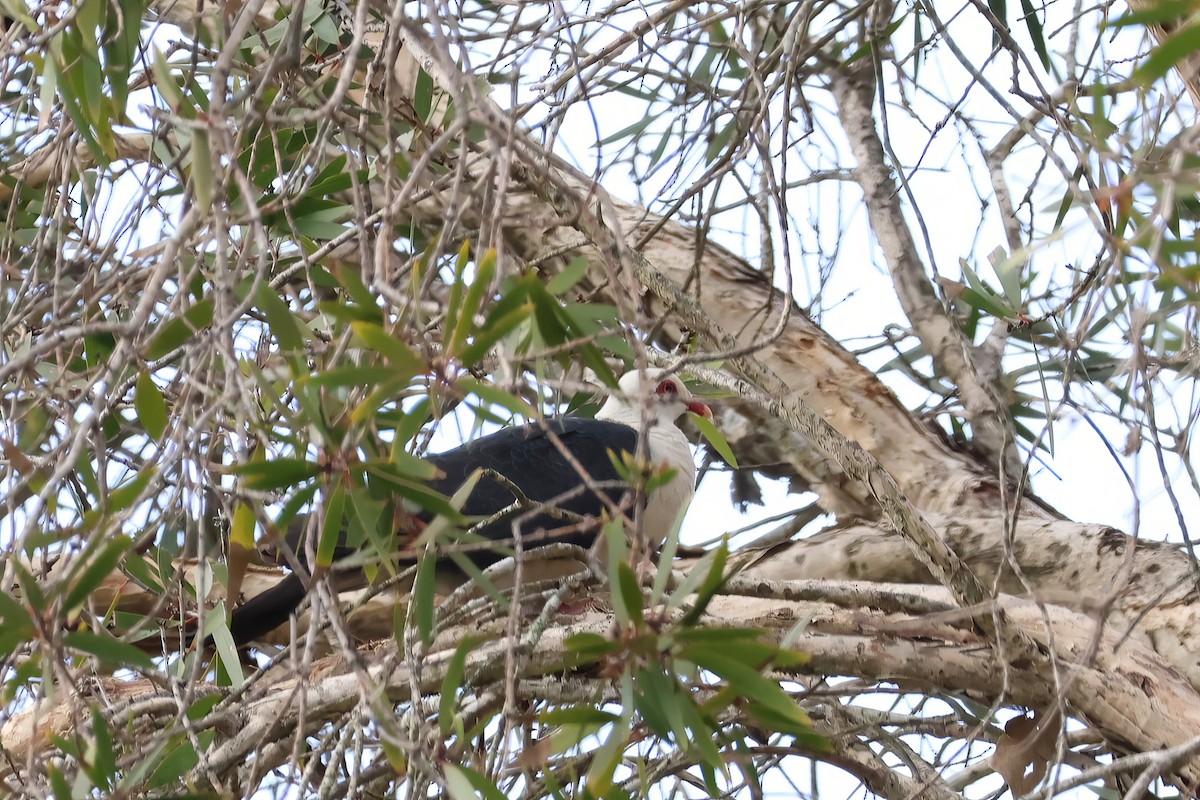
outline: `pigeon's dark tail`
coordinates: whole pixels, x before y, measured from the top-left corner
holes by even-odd
[[[271,588],[255,596],[233,610],[230,622],[230,631],[237,646],[242,647],[287,622],[291,614],[303,601],[307,593],[303,580],[292,572]],[[185,632],[185,644],[190,644],[195,634],[194,628]],[[205,639],[205,647],[211,647],[213,643],[211,636]]]
[[[233,610],[230,622],[230,629],[237,646],[242,646],[286,623],[294,610],[302,603],[307,593],[307,588],[298,574],[291,573],[273,587],[253,597]]]

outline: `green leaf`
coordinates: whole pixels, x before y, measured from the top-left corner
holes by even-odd
[[[422,481],[414,480],[400,472],[392,463],[374,460],[365,464],[368,473],[385,481],[395,492],[433,514],[445,519],[448,524],[458,525],[466,521],[462,514],[452,506],[445,496],[432,489]],[[427,539],[434,524],[430,524],[423,533],[419,541],[423,542]],[[478,481],[477,472],[474,479]]]
[[[439,726],[443,739],[448,738],[452,730],[459,691],[462,687],[465,674],[465,664],[468,654],[484,641],[483,637],[466,636],[459,644],[447,665],[441,688],[439,703]]]
[[[394,369],[405,374],[410,378],[425,371],[426,363],[402,341],[384,330],[382,326],[364,321],[350,323],[354,333],[367,348],[382,355]]]
[[[672,122],[661,134],[658,144],[651,153],[649,161],[648,168],[652,170],[657,167],[663,157],[667,152],[669,147],[673,153],[677,150],[672,146],[676,141],[675,125]]]
[[[802,725],[807,729],[811,728],[811,721],[790,696],[776,682],[765,677],[743,651],[732,649],[717,650],[710,647],[692,647],[684,650],[681,655],[705,669],[718,675],[740,696],[754,700],[772,709],[777,713]]]
[[[211,209],[215,195],[216,169],[213,162],[213,156],[208,131],[201,126],[192,129],[192,143],[190,152],[191,182],[196,208],[206,213]]]
[[[544,736],[538,740],[539,756],[547,755],[543,749],[547,742],[549,746],[549,754],[560,755],[577,748],[586,741],[592,739],[605,727],[620,719],[615,715],[604,715],[608,718],[602,721],[576,723],[570,722],[556,726],[550,732],[548,738]],[[551,789],[550,797],[564,797],[563,792],[554,790],[559,786],[553,779],[552,773],[544,773],[547,778],[547,788]],[[610,794],[610,798],[615,796]]]
[[[696,598],[693,607],[680,621],[682,628],[696,625],[706,609],[708,604],[727,580],[725,569],[728,558],[728,541],[726,537],[715,550],[710,567],[703,580],[696,592]]]
[[[37,33],[41,31],[43,27],[29,14],[29,9],[25,3],[20,0],[3,0],[0,4],[0,9],[2,9],[4,14],[12,18],[21,24],[31,33]]]
[[[1110,23],[1112,27],[1117,28],[1135,25],[1149,25],[1170,22],[1176,22],[1192,13],[1194,9],[1193,4],[1187,0],[1157,0],[1151,4],[1136,10],[1129,10],[1123,15]]]
[[[434,97],[436,86],[433,79],[426,70],[419,68],[413,92],[413,106],[419,120],[428,123],[434,106]]]
[[[691,736],[688,742],[694,749],[698,751],[704,762],[715,770],[718,769],[727,774],[726,766],[714,742],[715,737],[710,725],[705,722],[701,715],[699,708],[693,702],[679,703],[679,712],[684,718],[684,724],[691,732]],[[708,780],[710,793],[714,787],[715,781]]]
[[[368,542],[379,557],[379,561],[393,574],[395,565],[393,557],[396,545],[395,530],[391,522],[392,516],[389,512],[387,516],[388,524],[384,525],[385,513],[392,507],[384,502],[373,497],[368,489],[355,483],[349,483],[347,494],[347,541],[354,546],[361,542]],[[374,572],[377,568],[375,564],[365,565],[369,579],[374,580]]]
[[[987,312],[1002,319],[1016,319],[1016,315],[991,288],[986,285],[970,267],[965,259],[960,259],[960,267],[968,285],[961,295],[961,300],[971,306]]]
[[[116,488],[109,491],[106,507],[108,513],[122,511],[133,505],[141,496],[146,487],[157,474],[157,469],[153,466],[148,466],[139,471],[132,480]]]
[[[413,586],[411,603],[413,615],[416,620],[422,643],[428,646],[433,640],[435,617],[435,605],[437,556],[428,549],[418,561],[416,579]]]
[[[55,800],[72,800],[75,796],[70,785],[63,774],[61,768],[56,764],[52,762],[47,765],[47,769],[50,780],[50,785],[54,795]],[[85,792],[89,787],[81,787]]]
[[[478,800],[476,791],[486,800],[506,800],[504,794],[499,791],[495,784],[477,772],[465,766],[444,762],[443,766],[445,773],[447,791],[453,800]]]
[[[63,610],[69,614],[82,607],[88,598],[114,571],[125,554],[132,545],[132,541],[127,536],[116,534],[104,540],[89,559],[87,565],[72,582],[63,603]]]
[[[615,92],[648,103],[659,101],[659,95],[655,92],[642,89],[638,85],[643,81],[639,75],[622,80],[616,80],[609,78],[594,78],[595,86],[602,86]]]
[[[650,114],[638,118],[632,123],[618,131],[605,137],[598,142],[596,146],[600,147],[625,140],[626,139],[640,134],[658,118],[659,114]],[[558,295],[561,292],[553,292]]]
[[[625,526],[621,520],[617,519],[608,521],[604,526],[602,532],[607,548],[610,581],[613,585],[617,585],[616,564],[628,561],[628,544]],[[620,602],[620,598],[614,595],[614,603]]]
[[[724,128],[710,138],[705,157],[705,164],[710,165],[725,153],[727,148],[732,141],[739,128],[738,117],[733,117]]]
[[[72,26],[79,36],[81,46],[86,54],[98,61],[99,51],[99,41],[97,37],[97,32],[101,25],[104,9],[103,3],[96,0],[81,0],[75,4],[76,15]]]
[[[683,519],[687,511],[685,506],[679,510],[676,518],[662,544],[657,561],[657,569],[655,573],[648,605],[652,608],[660,605],[672,573],[672,569],[679,544],[679,537]]]
[[[1033,5],[1031,0],[1021,0],[1021,6],[1028,32],[1035,50],[1044,69],[1050,72],[1051,66],[1048,51],[1045,43],[1042,24]]]
[[[535,329],[537,336],[540,340],[540,344],[551,347],[564,344],[568,341],[569,335],[562,319],[562,307],[558,299],[549,294],[541,284],[528,287],[529,297],[534,307],[534,315]]]
[[[267,282],[263,281],[259,284],[254,304],[264,313],[271,332],[275,337],[283,354],[296,360],[305,353],[305,340],[311,337],[311,333]],[[297,369],[295,374],[307,374]]]
[[[6,592],[0,592],[0,641],[0,656],[6,658],[18,648],[28,643],[36,634],[36,629],[29,612],[23,605]]]
[[[224,602],[220,602],[206,613],[204,617],[204,630],[212,637],[221,666],[227,673],[230,684],[235,688],[244,685],[245,677],[237,650],[237,646],[229,629],[228,616]]]
[[[99,704],[92,704],[92,727],[91,736],[87,743],[87,749],[81,764],[98,789],[108,792],[113,788],[117,774],[117,760],[111,730]]]
[[[280,511],[274,518],[274,530],[269,530],[268,534],[273,537],[276,532],[288,530],[293,523],[297,521],[297,517],[303,509],[311,503],[319,488],[316,483],[312,482],[297,489],[288,497]],[[297,524],[304,524],[307,518],[300,520]]]
[[[538,417],[538,412],[521,398],[487,383],[471,378],[464,378],[457,380],[457,387],[465,393],[477,395],[488,403],[502,407],[517,416],[528,419]]]
[[[151,65],[155,86],[173,113],[179,114],[188,119],[193,119],[195,115],[195,110],[187,100],[173,74],[170,66],[160,51],[156,47]]]
[[[612,727],[606,740],[595,752],[587,775],[586,788],[592,797],[600,798],[608,797],[613,784],[614,774],[620,764],[624,752],[628,744],[632,727],[633,689],[632,679],[627,671],[622,676],[622,702],[623,712],[620,718]]]
[[[697,414],[691,414],[691,419],[705,439],[728,465],[735,469],[739,467],[736,457],[725,438],[715,426],[712,420]]]
[[[418,457],[406,451],[402,445],[397,440],[394,444],[388,460],[395,466],[397,473],[424,481],[432,480],[440,474],[438,467],[432,462]]]
[[[145,359],[152,361],[157,360],[175,351],[191,338],[197,332],[212,325],[215,306],[213,299],[203,299],[188,308],[181,316],[173,318],[159,325],[146,348]]]
[[[244,553],[251,553],[254,548],[254,530],[257,524],[257,520],[254,516],[254,510],[252,505],[240,502],[234,506],[233,515],[233,523],[229,525],[229,546],[240,547]]]
[[[990,10],[997,20],[1007,28],[1007,7],[1006,0],[988,0],[988,5]],[[1000,44],[999,33],[993,30],[992,42],[993,46]]]
[[[187,719],[194,721],[198,721],[203,719],[224,700],[224,696],[214,693],[205,696],[201,696],[188,706],[186,713]]]
[[[470,250],[469,243],[463,242],[455,262],[454,275],[454,280],[450,287],[450,292],[445,307],[445,313],[446,319],[444,329],[453,332],[457,327],[462,308],[462,300],[466,283],[465,274],[470,262]]]
[[[142,371],[135,386],[135,407],[139,419],[143,427],[149,436],[155,440],[161,442],[168,420],[168,409],[164,398],[148,372]]]
[[[576,654],[582,659],[589,661],[598,660],[616,651],[620,645],[599,634],[591,633],[578,633],[568,637],[564,643],[568,651]]]
[[[674,638],[680,642],[709,644],[727,646],[738,646],[746,642],[758,642],[764,635],[764,631],[760,628],[692,628],[677,631]],[[778,649],[772,644],[765,645],[773,650]]]
[[[379,412],[380,406],[393,403],[397,397],[407,389],[414,376],[410,369],[402,368],[393,368],[388,378],[377,383],[365,399],[354,408],[351,413],[351,420],[356,424],[362,424],[372,421]]]
[[[520,324],[530,318],[535,308],[531,303],[524,303],[498,318],[490,317],[486,325],[475,335],[470,344],[466,345],[458,355],[459,362],[466,367],[475,366],[492,350],[499,341],[510,333]]]
[[[375,295],[365,284],[362,280],[361,274],[356,270],[339,266],[333,268],[332,273],[338,284],[343,288],[354,304],[352,308],[356,314],[362,315],[360,319],[378,324],[383,323],[383,315]],[[337,161],[344,161],[344,157],[340,157]]]
[[[872,37],[846,57],[843,63],[848,66],[857,62],[874,52],[876,42],[887,42],[905,21],[907,15],[902,15],[893,21],[877,36]]]
[[[319,473],[319,465],[303,459],[282,457],[272,459],[241,464],[232,467],[231,472],[244,478],[244,487],[259,491],[272,491],[296,485],[311,479]]]
[[[1024,261],[1019,254],[1008,255],[1002,247],[996,247],[989,259],[998,278],[1006,300],[1012,308],[1020,308],[1024,305],[1021,284]]]
[[[130,72],[140,39],[140,24],[144,10],[140,0],[118,0],[116,7],[104,3],[106,18],[102,47],[106,81],[112,101],[114,122],[125,123],[129,86]]]
[[[49,40],[50,55],[56,61],[57,87],[65,109],[94,157],[104,165],[114,156],[110,119],[102,111],[105,96],[102,87],[102,69],[96,55],[87,51],[95,43],[95,28],[91,29],[90,36],[85,39],[79,26],[71,25]]]
[[[1193,53],[1200,49],[1200,23],[1194,23],[1181,27],[1161,42],[1159,46],[1153,49],[1148,57],[1134,72],[1134,78],[1145,83],[1150,83],[1162,77],[1180,62]]]
[[[555,296],[561,296],[576,286],[588,273],[590,266],[590,260],[584,256],[578,256],[545,284],[548,292]]]
[[[719,556],[719,550],[712,550],[705,554],[687,573],[672,592],[668,599],[667,608],[674,609],[683,606],[696,591],[701,582],[708,575],[713,563]]]
[[[148,779],[148,789],[161,788],[174,783],[185,775],[199,763],[199,757],[186,736],[172,737],[172,745],[170,749],[161,759]]]
[[[452,763],[446,762],[444,767],[445,771],[445,780],[447,793],[452,800],[478,800],[473,784],[464,768]]]
[[[334,487],[325,504],[323,523],[318,543],[316,555],[318,567],[327,568],[331,566],[334,560],[334,555],[340,544],[344,528],[345,512],[345,491],[344,484],[340,479]]]
[[[161,576],[152,565],[151,561],[145,558],[130,558],[122,565],[124,570],[136,583],[154,593],[162,594],[166,591]]]
[[[477,261],[475,277],[454,314],[455,323],[451,329],[451,335],[444,348],[445,352],[450,356],[457,354],[464,346],[468,337],[476,333],[474,318],[480,310],[485,296],[490,291],[496,270],[496,250],[490,249]],[[448,321],[452,318],[448,307]]]
[[[106,634],[83,631],[75,631],[64,634],[63,641],[69,647],[89,654],[116,665],[129,666],[143,670],[150,671],[155,669],[154,661],[149,655],[136,647]]]
[[[636,576],[632,568],[627,561],[621,560],[616,566],[616,574],[615,591],[612,596],[616,618],[621,625],[628,627],[641,627],[644,623],[643,600]]]
[[[377,307],[330,300],[317,302],[318,308],[321,313],[332,318],[326,326],[331,328],[336,325],[347,326],[354,321],[363,321],[381,325],[382,315]]]
[[[552,726],[575,725],[579,726],[612,724],[620,720],[618,715],[590,705],[580,705],[552,709],[538,714],[538,720],[542,725]]]
[[[984,293],[968,287],[961,292],[960,299],[971,307],[990,314],[1000,319],[1015,320],[1017,316],[996,295],[989,293]]]
[[[1052,231],[1056,231],[1060,230],[1066,215],[1073,205],[1077,189],[1077,177],[1076,182],[1066,188],[1062,199],[1059,204],[1055,219],[1052,227]]]
[[[712,76],[712,65],[717,57],[719,48],[710,46],[703,49],[703,55],[691,71],[690,77],[693,83],[700,85],[710,84]],[[715,23],[715,26],[719,27],[719,23]]]
[[[338,30],[338,13],[320,5],[304,6],[304,12],[301,22],[306,29],[311,30],[311,34],[323,43],[330,45],[339,45]],[[319,53],[324,51],[320,48],[313,48]]]
[[[829,742],[814,730],[808,717],[797,706],[794,712],[781,713],[774,707],[754,701],[749,701],[744,708],[759,726],[771,731],[790,735],[822,752],[829,752]]]
[[[332,159],[324,166],[313,180],[306,195],[318,198],[324,198],[350,190],[354,185],[353,177],[356,172],[360,180],[366,181],[370,177],[365,170],[352,170],[347,168],[348,157],[343,154]],[[361,286],[361,278],[355,270],[336,267],[335,272],[342,273],[337,276],[339,281],[344,277],[345,273],[355,273]],[[363,302],[361,293],[350,293],[356,302]],[[368,299],[365,305],[375,305],[375,299]]]
[[[487,596],[489,600],[506,614],[510,606],[508,599],[499,589],[467,555],[454,549],[447,554],[452,562],[466,575],[471,583]]]
[[[636,672],[634,677],[635,693],[635,706],[648,727],[661,737],[673,737],[677,744],[685,747],[689,737],[681,705],[693,702],[690,696],[684,693],[674,677],[665,673],[658,664],[650,664]]]
[[[308,214],[293,216],[295,232],[314,241],[333,239],[345,233],[348,225],[341,221],[352,215],[352,210],[349,206],[340,205],[335,207],[316,210]]]

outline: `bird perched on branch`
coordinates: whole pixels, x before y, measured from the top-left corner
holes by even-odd
[[[619,380],[619,391],[610,395],[594,418],[569,417],[504,429],[443,453],[427,456],[438,472],[426,485],[437,492],[451,497],[478,472],[477,482],[460,509],[463,515],[476,522],[470,533],[497,546],[485,549],[471,548],[464,553],[479,567],[485,567],[512,553],[515,540],[523,551],[560,541],[591,548],[602,531],[596,520],[630,508],[621,504],[631,488],[613,461],[638,454],[639,436],[646,435],[645,448],[650,468],[670,470],[671,479],[650,491],[641,514],[641,531],[656,549],[693,497],[696,471],[689,443],[675,423],[686,411],[711,418],[709,407],[693,397],[680,378],[655,370],[627,373]],[[285,623],[307,594],[306,579],[296,572],[233,610],[230,627],[234,640],[242,646]],[[429,511],[417,510],[406,529],[396,531],[398,542],[407,543],[434,518]],[[543,575],[526,575],[528,581]]]

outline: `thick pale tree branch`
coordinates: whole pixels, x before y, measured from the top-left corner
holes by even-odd
[[[0,176],[15,178],[15,183],[0,183],[0,203],[10,201],[18,186],[27,189],[43,187],[61,177],[64,172],[77,172],[95,165],[94,156],[84,143],[74,144],[69,163],[61,150],[62,143],[58,139],[54,139],[31,152],[23,160],[0,167]],[[154,143],[149,135],[129,135],[113,133],[113,141],[117,159],[132,162],[150,162],[156,159],[153,149]]]
[[[972,613],[961,611],[913,615],[774,598],[716,597],[703,624],[762,629],[767,640],[782,641],[811,656],[800,672],[813,675],[856,675],[870,681],[895,681],[936,691],[962,692],[980,703],[1038,709],[1051,708],[1061,694],[1069,709],[1112,737],[1115,732],[1131,750],[1157,750],[1168,744],[1190,740],[1200,711],[1200,695],[1150,649],[1086,615],[1005,597],[999,600],[1011,625],[1054,652],[1056,664],[1034,663],[992,643],[975,632]],[[206,768],[220,772],[242,764],[258,750],[259,756],[240,769],[244,779],[263,774],[291,755],[289,746],[259,752],[262,742],[286,741],[297,728],[312,732],[364,701],[364,685],[395,703],[412,700],[413,676],[393,644],[363,650],[354,666],[338,655],[319,661],[301,675],[275,669],[251,688],[231,719],[219,714],[205,724],[216,725],[220,738],[206,758]],[[418,687],[423,693],[438,691],[448,662],[462,635],[482,633],[496,637],[470,651],[466,673],[469,684],[486,685],[504,676],[506,619],[447,630],[421,659]],[[10,719],[0,731],[8,751],[28,757],[50,745],[49,735],[69,732],[77,722],[69,708],[79,700],[64,698],[67,707],[37,707]],[[526,652],[525,676],[560,673],[568,637],[578,633],[610,634],[614,619],[608,614],[592,613],[567,623],[552,625]],[[142,684],[143,695],[122,688],[126,710],[136,698],[150,717],[170,718],[179,713],[174,700]],[[1200,779],[1200,762],[1193,754],[1177,766],[1173,780],[1187,786]],[[948,602],[951,597],[942,590],[928,589],[930,602]],[[846,593],[831,583],[832,594]],[[798,636],[796,622],[806,621]]]
[[[1019,594],[1032,590],[1041,601],[1093,614],[1106,613],[1109,627],[1144,641],[1200,690],[1200,614],[1197,610],[1193,569],[1185,553],[1174,545],[1134,540],[1111,527],[1032,517],[1019,518],[1008,539],[1006,521],[997,515],[930,515],[928,519],[980,579],[1004,592]],[[778,548],[747,570],[746,576],[772,580],[817,579],[833,576],[855,576],[858,580],[917,584],[929,581],[927,569],[891,531],[876,525],[850,522]]]

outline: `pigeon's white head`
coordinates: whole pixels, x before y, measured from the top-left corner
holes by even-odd
[[[675,476],[670,482],[656,489],[649,498],[642,519],[643,529],[654,546],[661,542],[688,506],[694,493],[696,470],[689,440],[674,423],[686,410],[711,419],[712,413],[708,406],[694,397],[678,376],[656,369],[629,372],[619,380],[619,392],[611,394],[597,414],[597,419],[606,420],[646,431],[647,454],[651,463],[671,470]]]
[[[695,398],[678,375],[664,375],[664,369],[649,369],[643,372],[635,370],[624,374],[619,381],[619,391],[610,395],[597,414],[597,418],[623,423],[635,427],[641,427],[645,420],[652,427],[658,423],[671,424],[686,411],[711,419],[712,411],[706,404]]]

